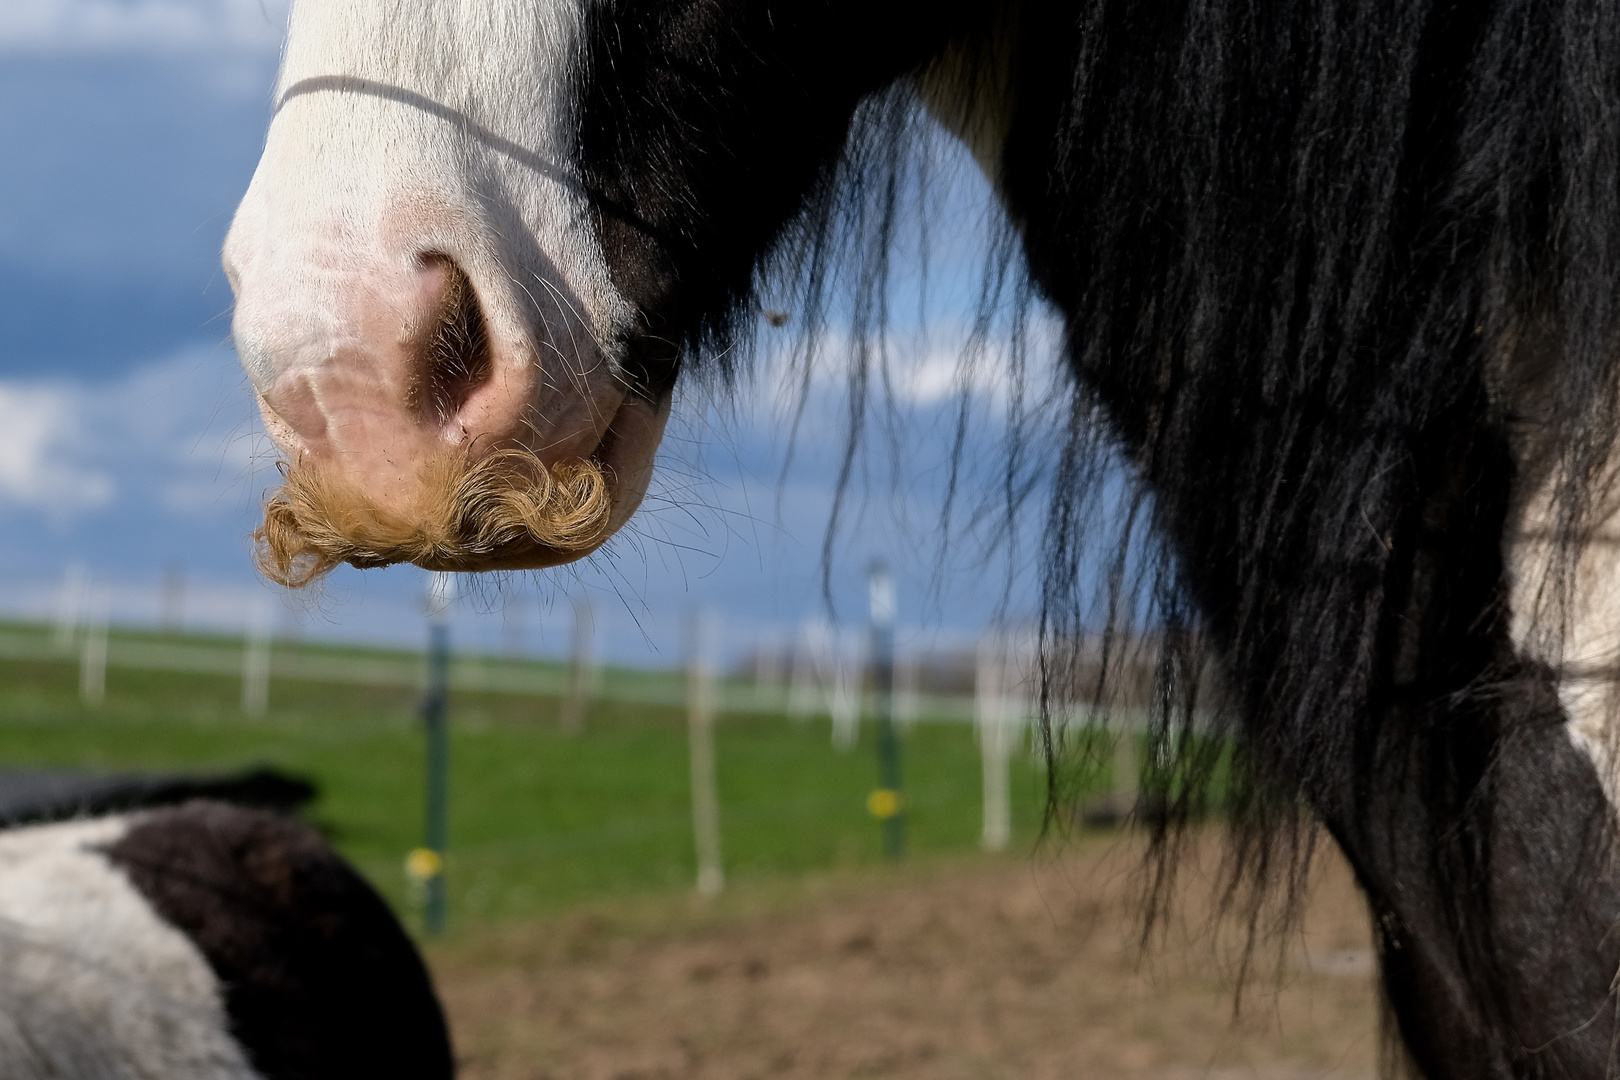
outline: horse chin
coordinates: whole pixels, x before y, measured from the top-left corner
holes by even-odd
[[[476,571],[538,569],[577,560],[597,550],[630,518],[646,494],[670,402],[667,393],[655,401],[621,394],[613,416],[594,445],[552,445],[550,453],[516,444],[474,454],[466,443],[416,455],[393,486],[396,497],[383,504],[373,494],[377,487],[346,470],[343,456],[305,456],[282,468],[285,483],[266,500],[264,522],[254,534],[258,567],[272,581],[295,588],[313,583],[343,562],[362,569],[407,562],[432,570]]]
[[[671,396],[667,391],[656,402],[640,397],[627,397],[619,408],[602,441],[591,458],[611,480],[611,507],[605,528],[591,545],[563,549],[535,543],[519,542],[494,552],[443,559],[428,558],[411,560],[426,570],[464,572],[515,571],[548,569],[580,560],[596,552],[628,522],[644,501],[654,470],[656,455],[670,414]]]
[[[653,474],[657,453],[670,415],[672,395],[667,389],[655,401],[639,396],[626,396],[595,455],[615,478],[614,502],[608,526],[608,536],[612,535],[627,523],[644,499]]]

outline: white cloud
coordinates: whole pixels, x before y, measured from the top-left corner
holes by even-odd
[[[144,462],[155,495],[168,509],[186,515],[201,515],[239,507],[244,499],[252,499],[254,478],[274,459],[236,357],[228,349],[200,348],[133,372],[107,396],[117,416],[108,428],[119,432],[123,447]],[[121,448],[112,445],[104,452],[119,453]]]
[[[114,493],[114,482],[107,473],[83,462],[75,452],[86,436],[74,389],[67,387],[0,383],[0,500],[44,510],[52,519],[60,520],[107,503]]]
[[[891,372],[891,385],[900,401],[911,406],[928,407],[943,403],[965,390],[970,394],[988,399],[1001,407],[1011,393],[1012,373],[1004,343],[975,355],[967,355],[961,350],[930,350],[897,365]]]
[[[0,505],[39,511],[59,525],[120,500],[156,501],[187,516],[236,508],[250,493],[265,442],[234,357],[226,350],[200,347],[103,383],[0,381]]]
[[[1006,410],[1014,388],[1011,342],[1005,334],[994,335],[970,350],[968,334],[960,328],[942,324],[926,335],[895,333],[887,339],[884,372],[896,405],[925,410],[950,403],[963,391],[995,414]],[[1027,330],[1024,379],[1026,391],[1042,395],[1061,381],[1060,329],[1054,319],[1038,317]],[[802,366],[786,357],[795,347],[785,344],[762,351],[761,400],[779,412],[795,410],[804,387]],[[850,374],[851,343],[840,335],[828,334],[815,353],[810,382],[813,393],[826,394],[840,402]],[[884,393],[876,380],[880,373],[874,368],[873,395]]]
[[[3,0],[0,4],[0,51],[19,52],[70,53],[122,51],[258,51],[279,49],[284,35],[290,0]]]

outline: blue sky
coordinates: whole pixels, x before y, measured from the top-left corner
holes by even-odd
[[[247,537],[274,464],[228,341],[230,296],[216,253],[255,164],[267,119],[286,0],[2,0],[0,33],[0,608],[48,610],[70,565],[82,567],[110,593],[115,615],[136,621],[156,616],[157,583],[170,568],[184,568],[191,621],[227,629],[266,603],[306,634],[417,640],[423,575],[412,568],[339,573],[318,596],[286,597],[258,583],[249,567]],[[605,654],[624,661],[675,663],[684,616],[696,606],[717,612],[729,653],[784,635],[802,618],[828,614],[821,592],[821,543],[830,510],[843,412],[835,336],[812,388],[787,480],[781,479],[794,396],[780,364],[765,364],[735,398],[720,400],[698,388],[682,394],[648,505],[625,536],[579,569],[471,582],[455,626],[459,639],[491,647],[520,638],[531,652],[563,649],[569,596],[591,597]],[[910,333],[895,375],[898,433],[864,457],[833,565],[834,614],[859,622],[865,565],[879,557],[896,566],[908,635],[918,643],[969,636],[999,610],[1027,611],[1030,549],[1041,507],[1031,507],[1022,543],[986,550],[982,533],[960,535],[942,560],[937,529],[957,366],[949,319],[925,338]],[[991,373],[976,373],[984,420],[969,448],[969,510],[993,497],[1001,387]],[[967,234],[990,202],[981,182],[969,176],[952,197]]]

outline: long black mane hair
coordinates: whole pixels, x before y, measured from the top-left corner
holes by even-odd
[[[1050,721],[1084,685],[1092,717],[1105,722],[1129,653],[1150,643],[1157,656],[1152,784],[1166,800],[1161,851],[1193,812],[1230,736],[1234,882],[1277,883],[1296,897],[1310,853],[1309,820],[1322,820],[1349,854],[1372,901],[1385,957],[1425,934],[1455,942],[1449,962],[1474,989],[1481,1059],[1525,1061],[1505,957],[1490,929],[1502,862],[1501,762],[1563,725],[1556,689],[1576,565],[1607,496],[1620,390],[1620,8],[1603,0],[1080,0],[1008,2],[921,11],[902,78],[870,86],[851,126],[803,125],[795,136],[832,146],[800,198],[738,244],[766,258],[673,261],[699,302],[681,325],[690,357],[730,357],[752,331],[762,289],[796,288],[796,314],[810,338],[825,330],[835,276],[851,285],[853,434],[883,358],[890,245],[917,167],[915,90],[954,80],[1001,102],[970,120],[1005,136],[994,168],[1011,240],[992,245],[979,326],[998,303],[1015,339],[1039,297],[1061,313],[1069,385],[1043,489],[1050,493],[1041,571],[1047,741],[1061,798],[1061,729]],[[1607,809],[1587,799],[1558,821],[1569,885],[1606,873]],[[1532,507],[1547,548],[1529,611],[1511,612],[1505,546]],[[1431,911],[1402,908],[1402,888],[1439,898]],[[1103,448],[1117,452],[1134,483],[1118,485]],[[859,36],[860,10],[829,0]]]

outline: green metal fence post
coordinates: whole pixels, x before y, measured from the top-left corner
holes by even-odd
[[[880,787],[868,798],[869,811],[881,821],[885,856],[893,862],[903,858],[906,844],[905,810],[902,793],[901,751],[894,718],[894,630],[896,599],[893,579],[885,565],[879,562],[872,565],[869,578],[873,683],[877,714],[877,746]]]
[[[449,645],[448,612],[454,597],[454,579],[447,573],[434,574],[429,601],[429,642],[426,686],[422,702],[422,712],[426,739],[425,856],[420,860],[424,890],[423,917],[424,930],[430,937],[443,933],[446,919],[445,856],[447,845],[448,780],[448,677]]]

